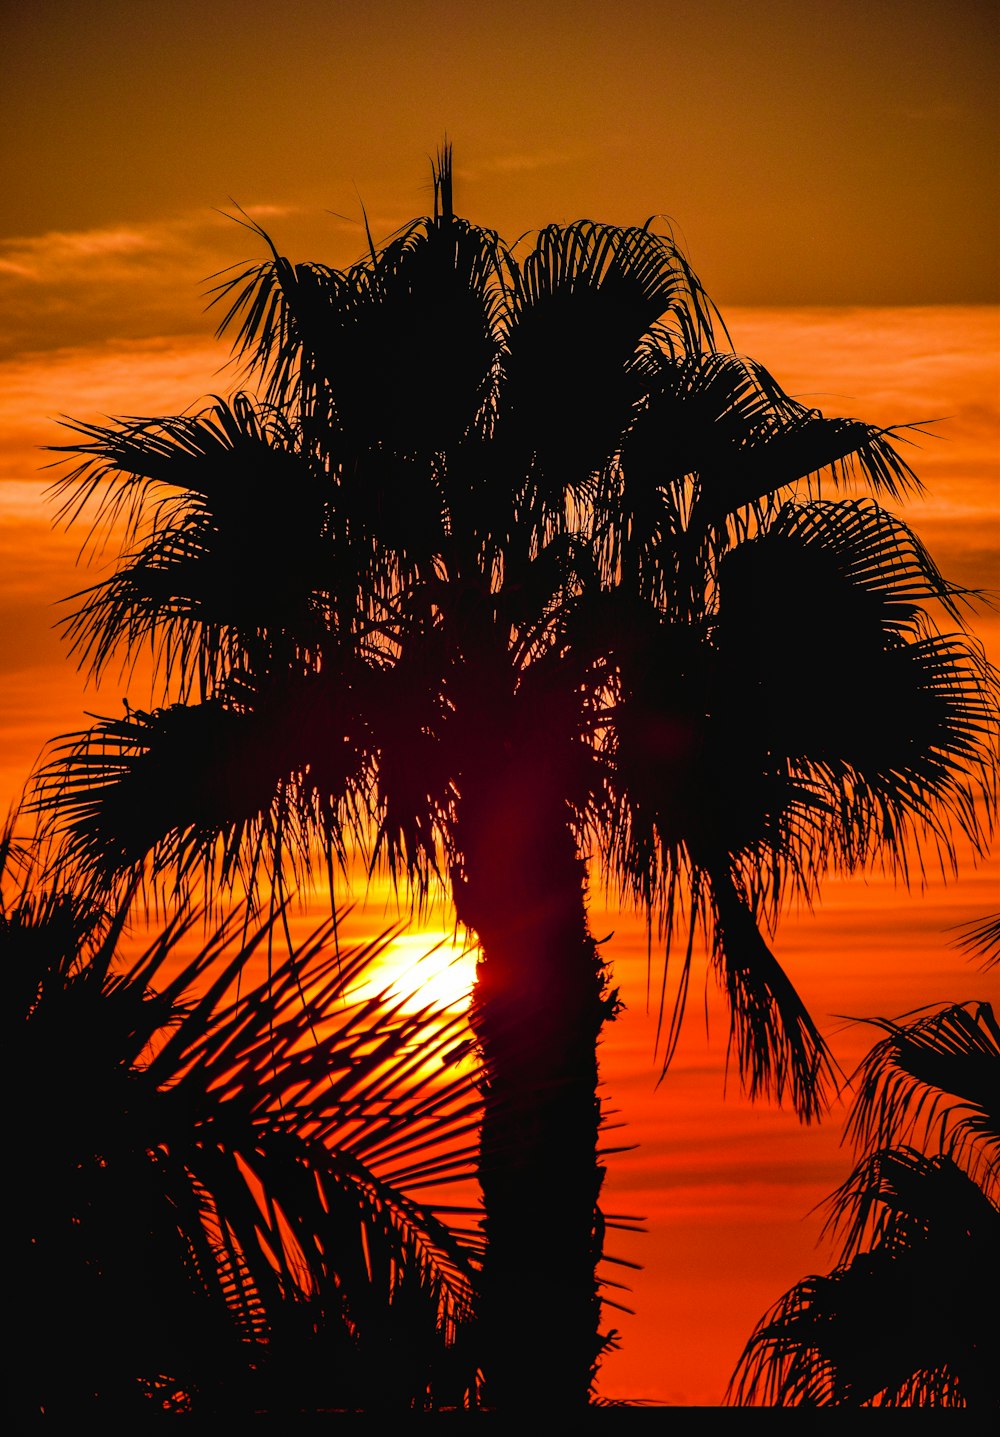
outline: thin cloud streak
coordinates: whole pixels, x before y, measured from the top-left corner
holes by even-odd
[[[9,319],[0,346],[0,357],[8,358],[119,339],[136,340],[184,330],[210,329],[210,322],[199,315],[198,281],[232,260],[225,245],[231,242],[221,215],[158,224],[74,233],[57,232],[5,242],[0,250],[0,303]]]
[[[538,171],[556,169],[579,164],[605,164],[612,153],[622,150],[628,143],[625,137],[611,135],[601,143],[556,149],[544,147],[536,150],[524,150],[484,156],[473,164],[465,164],[460,161],[456,171],[456,178],[461,181],[478,182],[483,175],[503,175],[532,174]]]
[[[0,359],[118,340],[156,339],[164,335],[212,333],[218,320],[210,310],[213,288],[232,269],[268,256],[265,245],[249,230],[248,221],[279,225],[281,242],[293,251],[313,241],[345,263],[354,257],[362,224],[328,213],[317,216],[290,204],[237,202],[234,198],[232,214],[214,210],[170,216],[154,222],[79,231],[55,231],[0,241],[0,303],[7,321],[0,343]]]
[[[113,340],[84,347],[59,349],[44,355],[31,355],[0,361],[0,481],[36,482],[41,487],[53,481],[56,458],[45,446],[70,442],[72,437],[60,422],[63,417],[100,422],[109,416],[156,415],[182,412],[201,403],[210,392],[228,392],[238,385],[238,373],[230,363],[228,346],[209,336],[175,335],[132,341]]]

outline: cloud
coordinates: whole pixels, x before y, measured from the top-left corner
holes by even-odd
[[[44,469],[54,461],[44,446],[68,442],[60,421],[63,416],[98,421],[108,416],[170,414],[184,411],[212,392],[227,393],[238,387],[238,373],[229,364],[229,346],[209,335],[178,335],[126,340],[110,339],[94,344],[23,355],[0,361],[0,490],[4,512],[22,492],[34,496],[53,476]]]
[[[517,151],[485,157],[470,166],[459,163],[457,173],[461,179],[475,183],[486,175],[508,175],[527,174],[542,170],[562,168],[606,159],[609,154],[624,147],[627,142],[624,136],[610,134],[600,144],[562,148],[541,148],[537,150]]]
[[[54,232],[30,241],[21,241],[22,253],[29,259],[28,263],[13,263],[13,268],[19,273],[41,281],[79,256],[88,261],[106,255],[136,255],[153,248],[150,235],[131,230],[114,230],[71,233]]]
[[[1,357],[68,347],[109,338],[141,339],[150,335],[209,329],[199,296],[205,276],[231,261],[232,238],[221,215],[207,218],[75,233],[57,232],[6,241],[0,248],[0,303],[9,319],[0,346]]]
[[[0,241],[0,305],[7,319],[0,341],[0,359],[112,340],[140,340],[164,335],[212,333],[219,316],[214,312],[206,314],[213,288],[230,269],[268,256],[265,244],[248,226],[247,220],[273,225],[279,245],[290,254],[326,258],[335,264],[350,262],[358,248],[357,224],[329,214],[307,215],[297,206],[264,202],[243,208],[234,200],[231,215],[211,210],[140,223],[77,232],[55,231]]]
[[[1000,529],[996,514],[996,497],[1000,483],[1000,361],[997,306],[950,306],[875,308],[730,309],[725,315],[736,348],[762,362],[788,392],[830,415],[849,415],[883,426],[921,426],[899,432],[900,448],[925,486],[925,493],[907,502],[901,512],[951,578],[973,586],[995,589],[1000,585]]]
[[[37,271],[29,266],[9,259],[0,261],[0,275],[7,274],[29,280],[37,278]]]
[[[518,153],[495,157],[481,163],[478,168],[488,173],[512,174],[536,171],[536,170],[561,166],[572,162],[573,156],[563,151],[541,151],[536,153]]]

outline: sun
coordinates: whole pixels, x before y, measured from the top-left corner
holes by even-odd
[[[391,939],[371,971],[370,977],[351,996],[363,1001],[385,991],[402,1000],[403,1009],[414,1013],[427,1006],[440,1009],[459,1008],[468,1003],[474,981],[477,949],[463,942],[451,931],[433,929],[401,934]]]

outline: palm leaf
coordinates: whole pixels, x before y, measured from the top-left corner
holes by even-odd
[[[343,273],[315,264],[291,266],[259,229],[272,251],[271,260],[237,274],[219,286],[218,298],[231,300],[219,332],[237,324],[235,352],[268,377],[268,397],[283,406],[298,405],[309,435],[321,430],[328,439],[334,425],[345,453],[368,451],[383,443],[395,452],[429,454],[455,443],[484,405],[496,348],[495,333],[506,304],[501,283],[502,248],[497,236],[452,216],[414,222],[373,257]]]
[[[885,1148],[892,1143],[915,1143],[925,1148],[933,1138],[957,1161],[966,1164],[985,1191],[1000,1205],[1000,1031],[990,1003],[955,1005],[898,1024],[884,1019],[869,1020],[887,1035],[871,1049],[863,1065],[848,1132],[859,1149]]]
[[[880,846],[902,853],[901,835],[924,830],[950,854],[949,823],[953,823],[981,847],[984,839],[975,801],[990,792],[995,779],[995,676],[975,644],[961,635],[935,635],[918,603],[932,598],[957,617],[955,598],[906,527],[863,500],[785,508],[769,531],[731,551],[720,566],[717,640],[736,705],[734,736],[744,752],[757,754],[756,771],[768,753],[791,761],[805,778],[829,791],[828,813],[844,815],[840,833],[830,824],[840,862],[869,862]]]
[[[991,967],[1000,962],[1000,914],[993,914],[966,925],[958,945],[972,956],[982,959],[984,966]]]
[[[503,358],[503,381],[498,440],[521,467],[535,455],[535,476],[547,506],[559,502],[555,496],[579,489],[614,456],[620,439],[622,419],[643,393],[637,364],[641,345],[656,321],[668,314],[680,346],[709,344],[712,332],[710,305],[672,241],[648,228],[624,229],[582,221],[566,227],[550,226],[540,232],[535,246],[519,268],[510,260],[512,302]]]
[[[763,938],[746,900],[741,896],[731,874],[716,869],[710,873],[712,898],[716,910],[714,959],[730,1002],[731,1044],[736,1050],[742,1084],[751,1099],[763,1094],[780,1104],[787,1089],[796,1112],[805,1122],[819,1117],[830,1103],[829,1084],[835,1083],[838,1071],[826,1045],[807,1009]]]
[[[854,1178],[869,1200],[883,1206],[882,1220],[871,1250],[855,1254],[827,1276],[808,1278],[791,1289],[757,1325],[730,1386],[729,1399],[738,1405],[799,1406],[995,1406],[995,1359],[997,1340],[995,1320],[976,1308],[971,1298],[1000,1254],[1000,1215],[968,1176],[946,1158],[930,1159],[906,1149],[878,1155]]]
[[[199,915],[181,912],[136,959],[110,967],[99,961],[106,939],[66,922],[67,905],[7,883],[0,926],[4,957],[24,968],[28,933],[45,959],[7,1028],[12,1061],[31,1099],[11,1134],[22,1176],[14,1195],[25,1238],[11,1269],[25,1316],[26,1360],[12,1386],[14,1409],[141,1411],[162,1388],[168,1405],[288,1405],[296,1375],[327,1404],[424,1405],[463,1385],[467,1400],[476,1372],[456,1345],[468,1322],[479,1237],[469,1224],[475,1213],[441,1201],[446,1187],[472,1177],[479,1114],[474,1072],[439,1061],[469,1037],[464,1016],[407,1010],[384,994],[360,1002],[351,993],[368,978],[386,940],[338,953],[331,919],[255,986],[244,981],[254,951],[271,944],[268,926],[241,937],[237,912],[190,956],[179,957]],[[84,1327],[49,1375],[36,1355],[49,1350],[37,1324],[48,1322],[52,1340],[88,1306],[114,1320],[88,1333]],[[413,1361],[387,1392],[378,1376],[396,1343],[411,1344]],[[155,1314],[142,1295],[154,1281]],[[57,1283],[61,1316],[51,1317]]]
[[[729,1399],[739,1404],[997,1407],[996,1364],[1000,1333],[989,1303],[975,1302],[985,1274],[995,1272],[1000,1253],[997,1104],[1000,1033],[989,1004],[951,1005],[901,1022],[873,1020],[886,1033],[865,1059],[847,1130],[860,1154],[852,1174],[831,1197],[828,1229],[841,1236],[841,1260],[828,1276],[807,1278],[788,1291],[757,1324],[730,1384]]]
[[[104,530],[123,533],[124,553],[113,577],[71,597],[79,606],[63,624],[72,652],[99,678],[119,649],[129,658],[148,645],[161,671],[183,695],[197,676],[203,687],[237,659],[259,632],[294,629],[301,642],[328,604],[329,530],[324,491],[281,415],[240,394],[230,403],[219,400],[198,414],[169,419],[129,421],[125,427],[72,426],[90,442],[60,448],[89,456],[57,484],[66,516],[97,505],[92,536]]]

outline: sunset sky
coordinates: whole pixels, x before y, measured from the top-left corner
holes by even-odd
[[[43,494],[59,417],[173,413],[236,383],[205,307],[210,275],[262,252],[259,240],[231,219],[243,207],[289,256],[347,264],[365,249],[364,213],[377,239],[431,207],[430,158],[446,133],[454,143],[457,211],[511,240],[545,223],[582,218],[630,224],[663,214],[727,321],[735,347],[765,363],[787,390],[824,409],[887,424],[923,423],[907,453],[928,490],[906,513],[947,574],[970,586],[1000,590],[1000,243],[998,6],[988,0],[825,0],[825,4],[559,0],[477,7],[451,0],[119,3],[44,0],[5,10],[0,80],[4,182],[0,226],[0,804],[15,800],[46,738],[82,725],[84,709],[119,714],[125,687],[112,677],[99,694],[87,691],[53,630],[57,601],[89,580],[73,566],[84,534],[55,531]],[[716,1404],[752,1322],[796,1278],[828,1262],[814,1205],[847,1174],[849,1155],[838,1147],[842,1113],[808,1132],[788,1113],[748,1107],[724,1081],[726,1025],[711,986],[695,993],[679,1060],[659,1088],[645,1001],[646,945],[636,918],[605,914],[595,892],[594,932],[616,931],[609,949],[629,1008],[603,1044],[606,1097],[626,1126],[609,1139],[639,1146],[610,1160],[606,1207],[646,1217],[645,1235],[612,1235],[609,1248],[645,1265],[628,1279],[636,1316],[615,1316],[624,1344],[604,1365],[603,1396]],[[963,852],[959,881],[906,895],[882,877],[828,883],[816,914],[789,917],[776,948],[849,1071],[868,1043],[842,1016],[897,1015],[923,1002],[1000,997],[996,973],[979,973],[954,949],[950,926],[1000,908],[997,859],[975,868]],[[980,608],[972,621],[995,663],[1000,660],[999,618]],[[354,917],[358,931],[376,927],[384,911],[376,902]]]

